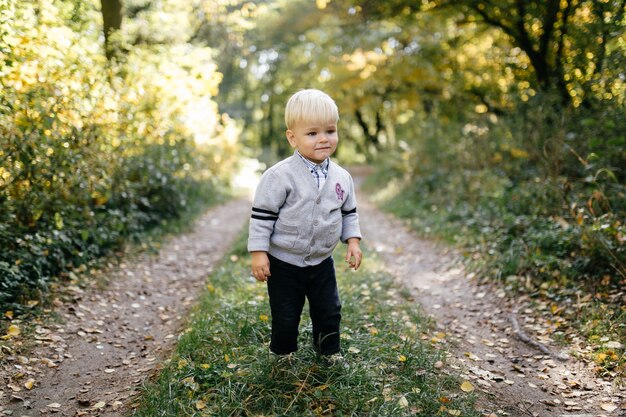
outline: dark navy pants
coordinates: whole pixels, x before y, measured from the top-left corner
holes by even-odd
[[[271,275],[268,280],[268,290],[272,319],[272,324],[270,350],[277,354],[286,354],[297,351],[298,329],[301,315],[306,298],[309,303],[312,326],[314,347],[320,354],[327,355],[338,353],[340,349],[339,329],[341,317],[341,304],[339,299],[333,259],[329,257],[319,265],[304,267],[298,267],[282,261],[269,255]]]

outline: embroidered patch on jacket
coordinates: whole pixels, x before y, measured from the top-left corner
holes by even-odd
[[[341,201],[343,201],[345,193],[340,184],[341,183],[336,183],[335,189],[337,196],[337,198]]]

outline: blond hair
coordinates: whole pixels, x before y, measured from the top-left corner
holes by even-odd
[[[285,122],[287,129],[291,129],[297,124],[303,122],[325,123],[332,122],[336,123],[339,119],[338,107],[332,98],[324,92],[314,89],[305,89],[299,91],[291,96],[286,105],[285,112]]]

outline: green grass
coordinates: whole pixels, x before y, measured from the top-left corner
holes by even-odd
[[[447,374],[444,363],[445,352],[432,345],[429,324],[418,312],[418,306],[403,296],[403,290],[381,271],[378,261],[371,253],[366,253],[366,260],[361,270],[356,273],[346,270],[338,261],[337,272],[343,306],[342,347],[345,360],[341,363],[334,363],[315,355],[310,343],[310,322],[304,313],[301,325],[300,350],[290,358],[277,357],[269,353],[270,315],[265,285],[249,279],[249,261],[242,236],[230,258],[208,278],[206,291],[192,314],[188,328],[183,331],[176,351],[157,378],[146,387],[133,416],[378,416],[448,416],[453,415],[478,416],[473,405],[473,394],[467,394],[460,389],[461,380]],[[342,259],[344,249],[340,248],[335,259]]]

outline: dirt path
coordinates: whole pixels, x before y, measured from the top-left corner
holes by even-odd
[[[104,290],[95,288],[86,290],[74,289],[73,302],[59,307],[57,312],[63,324],[36,328],[36,348],[26,356],[12,356],[0,371],[0,415],[25,416],[31,417],[51,414],[63,416],[123,416],[127,411],[130,401],[144,381],[158,369],[160,362],[166,358],[174,345],[188,311],[202,288],[205,279],[217,262],[224,257],[249,215],[249,202],[242,200],[235,200],[211,210],[200,219],[192,233],[173,237],[164,244],[158,256],[146,256],[111,272],[109,281]],[[34,382],[33,390],[28,390],[24,385],[31,378]]]
[[[516,302],[507,298],[502,290],[492,286],[480,285],[463,271],[459,256],[450,250],[421,239],[406,228],[403,222],[378,210],[365,198],[368,194],[360,192],[359,211],[364,239],[384,260],[389,272],[408,287],[425,312],[436,320],[440,337],[450,350],[449,365],[463,375],[479,390],[486,394],[480,397],[480,406],[489,414],[514,416],[561,417],[626,416],[625,400],[626,396],[608,382],[594,377],[592,372],[593,364],[589,365],[572,358],[564,362],[517,339],[515,322],[527,336],[537,338],[533,331],[534,316],[532,311],[517,313],[512,320],[511,315],[517,308]],[[549,349],[556,354],[560,353],[557,347],[548,345]],[[539,339],[544,345],[550,341]]]

